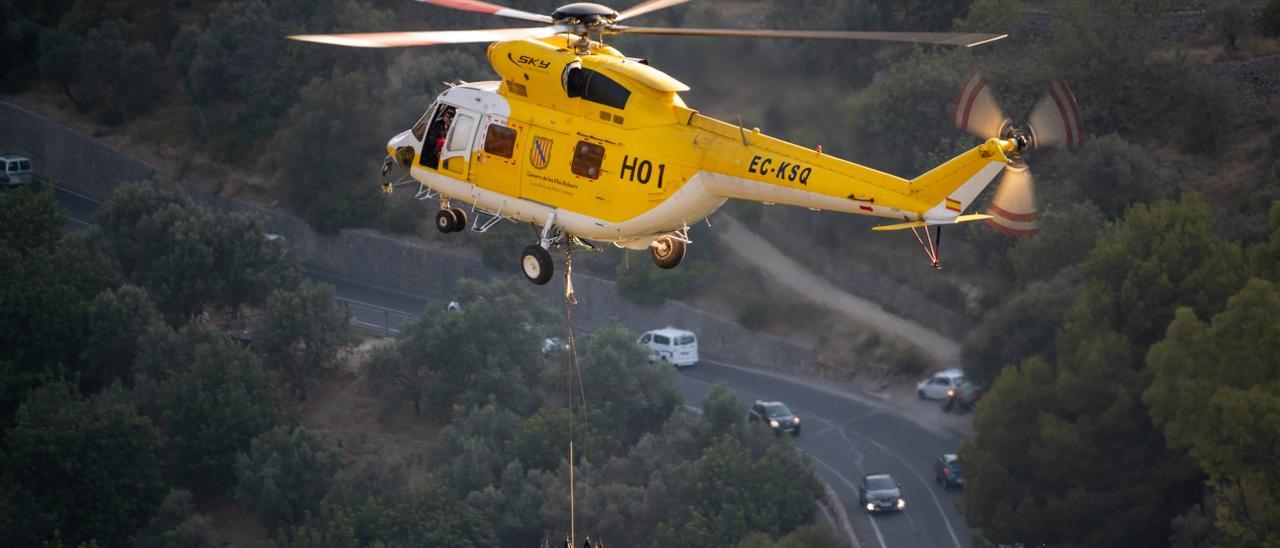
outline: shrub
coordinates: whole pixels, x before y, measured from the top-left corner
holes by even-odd
[[[766,298],[758,296],[748,296],[735,303],[735,315],[738,323],[750,329],[757,330],[763,327],[768,323],[770,316],[770,303]]]

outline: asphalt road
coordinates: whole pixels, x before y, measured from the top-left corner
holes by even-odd
[[[968,547],[971,536],[956,508],[959,491],[945,491],[933,480],[932,463],[941,453],[953,452],[964,437],[959,433],[949,437],[932,433],[908,419],[881,409],[874,398],[847,394],[815,382],[712,361],[704,361],[695,366],[681,370],[678,383],[686,402],[698,407],[716,382],[723,381],[747,402],[760,399],[785,401],[802,420],[803,429],[796,446],[811,457],[816,471],[837,491],[863,548],[912,547]],[[308,271],[307,277],[333,285],[339,298],[353,302],[357,320],[370,326],[396,325],[437,306],[442,313],[445,305],[424,297],[364,285],[326,272]],[[855,484],[866,473],[890,473],[900,484],[907,504],[904,512],[871,516],[859,506]],[[99,203],[89,198],[58,189],[55,196],[68,211],[67,227],[83,228]]]

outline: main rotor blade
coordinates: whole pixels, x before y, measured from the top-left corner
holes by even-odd
[[[550,16],[533,13],[501,6],[477,0],[415,0],[417,1],[457,10],[474,12],[520,20],[541,23],[552,24],[553,20]]]
[[[647,0],[631,7],[625,10],[619,14],[617,21],[620,21],[655,11],[685,3],[691,0]]]
[[[973,47],[1006,38],[1006,35],[955,33],[848,31],[811,31],[752,29],[669,28],[612,26],[606,32],[616,34],[635,34],[689,36],[745,37],[758,38],[799,38],[878,41],[937,44],[942,45]]]
[[[557,27],[542,27],[477,30],[367,33],[318,35],[295,35],[288,38],[301,41],[352,47],[378,48],[490,42],[531,38],[543,38],[557,34]]]

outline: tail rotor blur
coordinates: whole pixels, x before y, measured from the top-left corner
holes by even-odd
[[[1037,149],[1053,148],[1080,149],[1085,142],[1085,132],[1078,105],[1072,92],[1064,81],[1054,82],[1047,93],[1033,108],[1025,128],[1015,125],[1004,114],[986,80],[980,73],[975,71],[968,76],[962,85],[952,112],[952,122],[961,130],[985,139],[995,138],[1013,140],[1017,143],[1017,152],[1010,155],[1012,160],[1006,168],[988,213],[992,218],[985,220],[990,227],[1003,234],[1015,237],[1026,237],[1037,233],[1034,179],[1025,158],[1026,153]]]

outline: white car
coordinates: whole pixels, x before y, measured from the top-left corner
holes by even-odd
[[[954,389],[962,384],[964,378],[963,371],[959,369],[947,369],[921,381],[917,385],[917,394],[920,399],[943,399],[947,397],[948,391]]]
[[[30,159],[24,156],[14,155],[0,155],[0,181],[9,186],[14,186],[31,183],[32,177],[32,164]]]
[[[670,363],[678,367],[695,365],[699,360],[697,338],[693,332],[668,327],[662,329],[654,330],[644,333],[636,342],[649,350],[649,361],[654,362]]]

